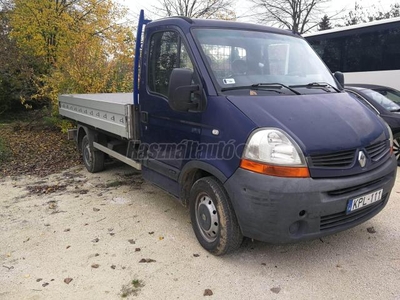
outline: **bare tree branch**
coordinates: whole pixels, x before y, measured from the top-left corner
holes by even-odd
[[[203,1],[197,0],[159,0],[157,5],[153,6],[153,14],[154,14],[160,17],[171,16],[184,16],[192,18],[203,18],[208,19],[212,18],[233,20],[237,18],[236,17],[234,10],[229,8],[233,5],[232,1],[226,0],[207,0]]]
[[[261,13],[258,19],[261,22],[274,22],[284,28],[286,28],[296,32],[303,33],[307,32],[318,24],[319,21],[318,16],[322,13],[323,5],[329,2],[331,0],[251,0],[254,4],[254,9],[258,9]]]

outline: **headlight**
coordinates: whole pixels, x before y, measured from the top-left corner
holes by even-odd
[[[254,131],[248,140],[248,141],[244,150],[241,166],[242,168],[256,172],[275,176],[290,177],[309,177],[309,172],[302,152],[296,142],[282,130],[274,128],[265,128]]]
[[[383,121],[385,124],[387,128],[389,133],[390,148],[391,154],[393,151],[393,134],[391,129],[388,124],[384,121]]]

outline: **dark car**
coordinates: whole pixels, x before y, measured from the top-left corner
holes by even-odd
[[[380,93],[381,94],[400,105],[400,91],[397,90],[389,87],[379,85],[367,84],[351,84],[348,86],[364,88],[373,90]]]
[[[385,120],[392,130],[394,140],[393,149],[397,160],[397,164],[400,165],[400,92],[391,88],[382,86],[354,84],[355,85],[346,85],[345,90],[352,96],[361,102]]]

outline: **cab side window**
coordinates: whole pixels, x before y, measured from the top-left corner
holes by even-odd
[[[193,65],[186,49],[178,33],[173,31],[156,32],[151,38],[148,67],[148,89],[152,92],[167,96],[169,80],[171,73],[174,68],[188,68],[193,70]]]

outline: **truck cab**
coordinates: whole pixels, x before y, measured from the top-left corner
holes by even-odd
[[[102,168],[90,168],[97,156],[104,152],[125,161],[129,160],[140,166],[144,178],[165,190],[189,207],[194,231],[201,245],[216,256],[236,250],[241,244],[243,236],[271,243],[284,243],[316,238],[350,228],[371,218],[383,209],[389,199],[396,175],[396,161],[393,154],[393,139],[386,123],[343,91],[342,86],[302,37],[293,32],[264,26],[234,22],[190,19],[182,17],[172,17],[146,23],[140,63],[135,70],[139,79],[135,88],[137,102],[134,106],[131,131],[138,133],[131,137],[119,137],[109,133],[98,123],[85,124],[85,119],[74,118],[73,114],[62,114],[79,122],[77,140],[87,158],[86,164],[91,172]],[[68,97],[60,99],[61,108]],[[86,136],[88,141],[82,147],[82,140]],[[109,150],[118,145],[118,150]]]

